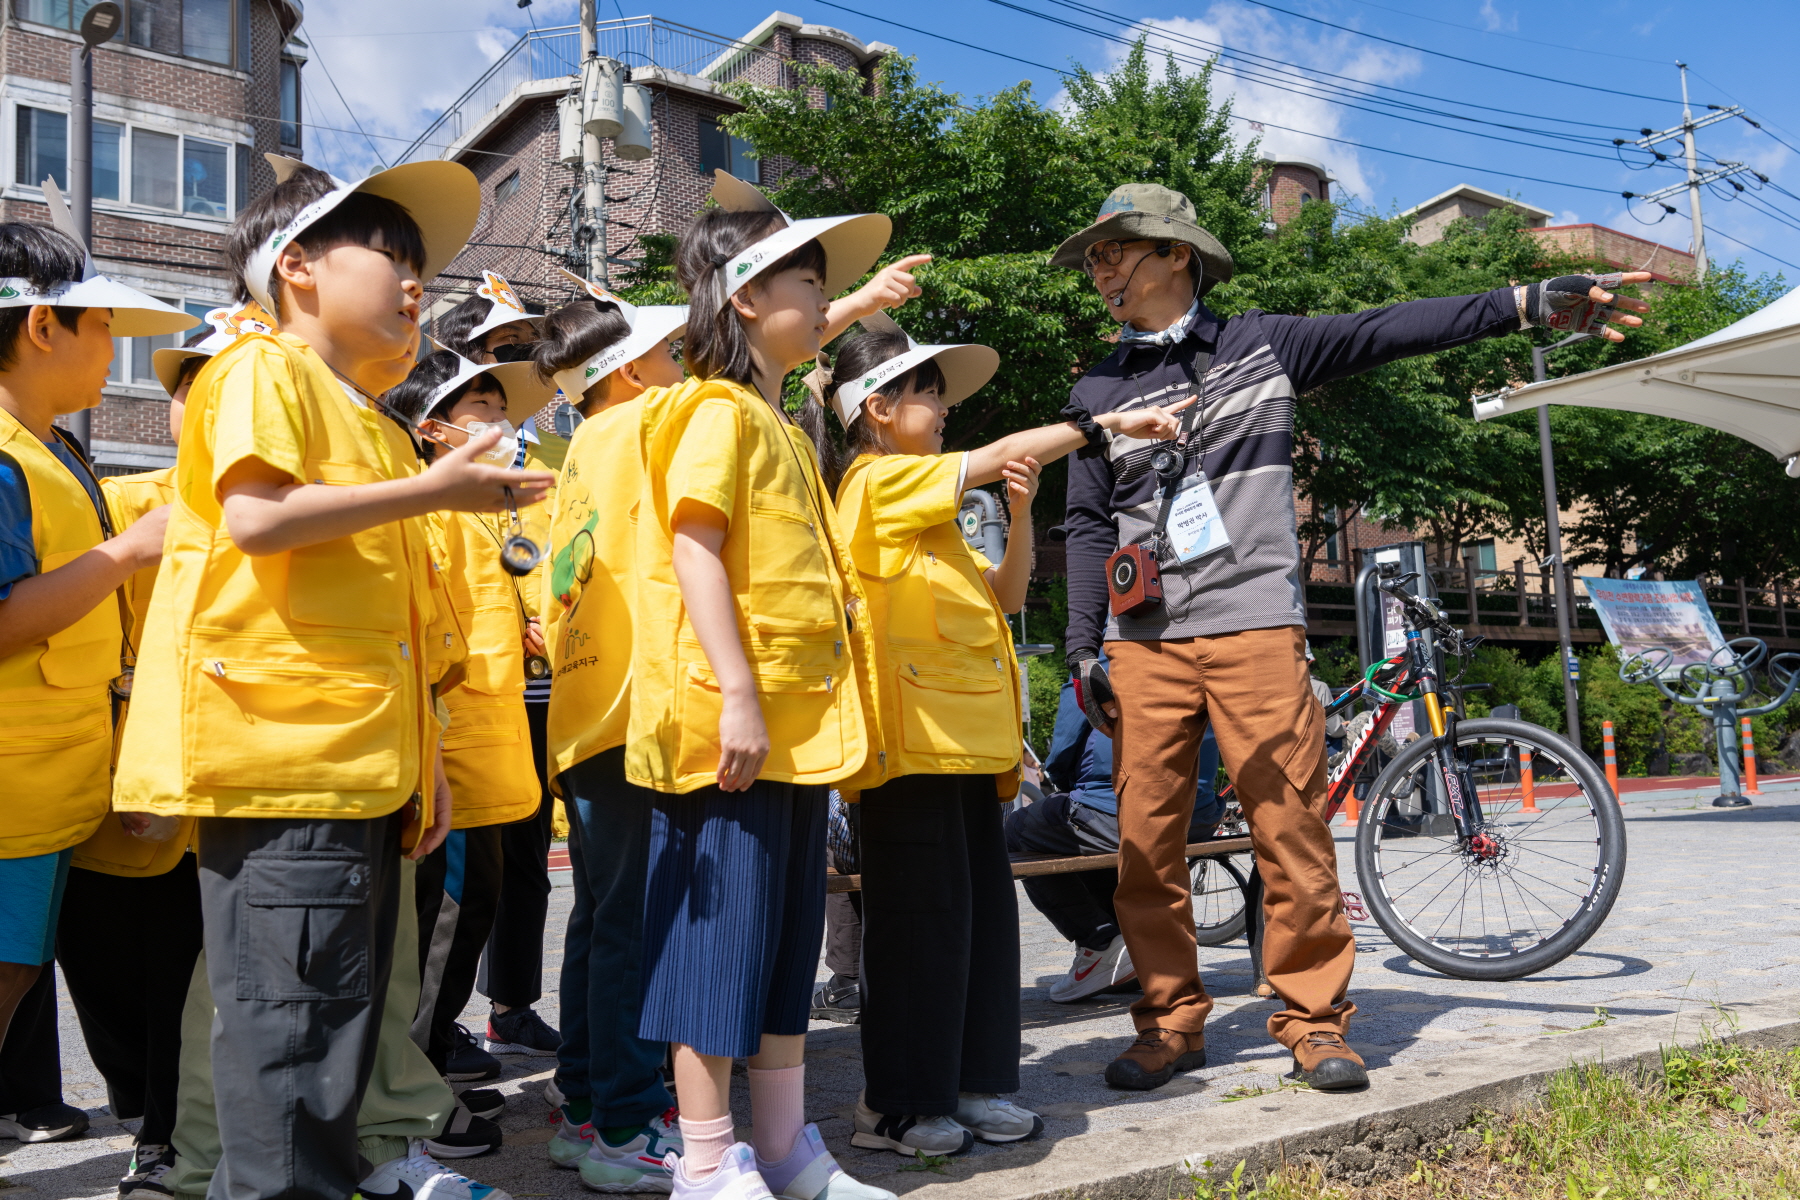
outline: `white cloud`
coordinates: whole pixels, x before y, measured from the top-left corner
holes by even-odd
[[[1583,223],[1578,213],[1572,210],[1564,210],[1558,214],[1551,223],[1558,226],[1579,224]]]
[[[1204,59],[1219,45],[1300,65],[1301,70],[1232,57],[1222,59],[1213,77],[1216,97],[1231,97],[1235,115],[1266,125],[1258,135],[1243,121],[1233,121],[1233,134],[1243,141],[1259,135],[1264,153],[1276,158],[1293,157],[1321,163],[1337,180],[1332,197],[1370,199],[1380,175],[1356,148],[1323,139],[1344,136],[1350,110],[1305,92],[1334,91],[1346,85],[1343,79],[1327,79],[1310,73],[1328,71],[1356,82],[1350,85],[1397,82],[1415,75],[1421,67],[1416,54],[1370,45],[1348,34],[1319,32],[1261,9],[1221,1],[1199,18],[1150,19],[1140,26],[1152,51],[1170,50],[1190,61]],[[1117,46],[1112,62],[1115,66],[1127,51]]]
[[[1516,14],[1508,16],[1503,14],[1497,9],[1493,0],[1483,0],[1479,14],[1486,29],[1491,32],[1509,32],[1516,31],[1518,27],[1518,19]]]

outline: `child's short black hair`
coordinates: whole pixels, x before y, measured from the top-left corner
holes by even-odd
[[[542,336],[533,348],[532,360],[540,377],[547,382],[558,372],[579,366],[595,355],[624,340],[631,333],[631,328],[618,305],[584,296],[552,312],[546,319]],[[581,410],[584,394],[564,397],[568,403]]]
[[[51,227],[18,222],[0,223],[0,278],[25,278],[38,290],[81,279],[86,257],[80,246],[70,237]],[[30,306],[0,308],[0,371],[14,366],[17,341],[30,311]],[[85,306],[51,306],[57,321],[71,331],[76,331]]]
[[[470,333],[491,315],[495,301],[478,295],[467,298],[449,312],[434,320],[432,334],[439,342],[467,358],[473,359],[486,352],[485,346],[471,339]],[[526,302],[527,312],[535,315],[543,307],[533,302]]]
[[[413,427],[428,417],[439,417],[471,390],[499,392],[504,397],[504,388],[490,372],[479,375],[432,404],[430,394],[456,375],[463,361],[459,355],[447,350],[435,351],[420,360],[404,380],[386,393],[383,399],[384,406]]]
[[[427,259],[422,232],[406,207],[392,200],[366,193],[354,193],[294,239],[311,255],[342,244],[371,246],[379,236],[383,247],[422,273]],[[302,165],[272,190],[256,198],[238,214],[227,241],[227,258],[238,280],[238,300],[251,299],[241,278],[252,254],[306,206],[334,190],[333,178],[316,168]],[[279,284],[272,270],[268,293],[280,304]]]

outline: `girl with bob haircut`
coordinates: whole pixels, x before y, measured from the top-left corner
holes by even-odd
[[[641,425],[645,480],[638,516],[638,595],[625,771],[632,783],[654,790],[644,924],[642,1038],[673,1043],[684,1154],[669,1160],[674,1196],[729,1199],[878,1200],[892,1195],[846,1176],[803,1115],[803,1056],[812,984],[823,931],[827,784],[853,788],[879,752],[866,604],[825,490],[812,443],[783,413],[780,388],[787,372],[813,359],[828,333],[913,290],[902,261],[835,307],[830,300],[872,265],[887,242],[891,222],[877,215],[791,221],[754,188],[720,174],[712,206],[697,216],[677,246],[676,271],[691,300],[683,351],[693,379],[646,398]],[[735,1144],[728,1090],[733,1057],[748,1057],[753,1145]]]
[[[1066,422],[1013,434],[973,451],[943,454],[943,429],[950,409],[986,384],[1001,362],[994,349],[975,345],[919,345],[885,314],[876,314],[809,378],[809,427],[823,435],[822,397],[829,396],[848,439],[843,457],[821,436],[821,456],[844,464],[835,510],[869,606],[866,623],[873,640],[880,745],[859,806],[864,929],[862,1041],[866,1088],[855,1109],[853,1145],[907,1154],[962,1154],[977,1140],[1007,1144],[1042,1132],[1043,1119],[1003,1097],[1019,1088],[1020,1039],[1018,917],[1000,804],[1017,795],[1023,749],[1019,673],[1005,616],[1023,607],[1032,557],[1030,509],[1043,464],[1111,435],[1157,440],[1177,436],[1180,405],[1106,414],[1091,435]],[[964,539],[956,521],[965,489],[1002,481],[1007,485],[1012,531],[1002,562],[991,563]]]

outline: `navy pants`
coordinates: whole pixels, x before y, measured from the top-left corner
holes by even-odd
[[[543,949],[551,884],[548,869],[548,854],[552,839],[552,819],[555,800],[549,789],[547,773],[547,702],[525,704],[536,772],[540,783],[540,808],[536,815],[500,827],[503,864],[500,895],[489,939],[480,966],[477,989],[492,1001],[513,1008],[531,1007],[541,998],[543,981]]]
[[[421,994],[411,1036],[441,1075],[446,1073],[449,1056],[457,1047],[455,1025],[471,997],[483,951],[493,927],[502,885],[502,825],[451,831],[444,844],[418,863],[415,898],[420,934]]]
[[[673,1105],[660,1073],[667,1043],[639,1038],[643,968],[643,919],[652,812],[657,794],[631,784],[625,779],[623,746],[586,758],[558,777],[571,819],[569,846],[575,896],[567,931],[560,983],[561,1041],[556,1082],[565,1097],[590,1099],[596,1127],[620,1127],[648,1123]]]

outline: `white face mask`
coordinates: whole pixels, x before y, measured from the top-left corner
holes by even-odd
[[[517,432],[508,420],[503,419],[498,422],[472,422],[463,428],[471,440],[490,430],[500,430],[502,435],[498,443],[487,451],[477,456],[476,460],[498,466],[510,468],[515,461],[519,444]]]

